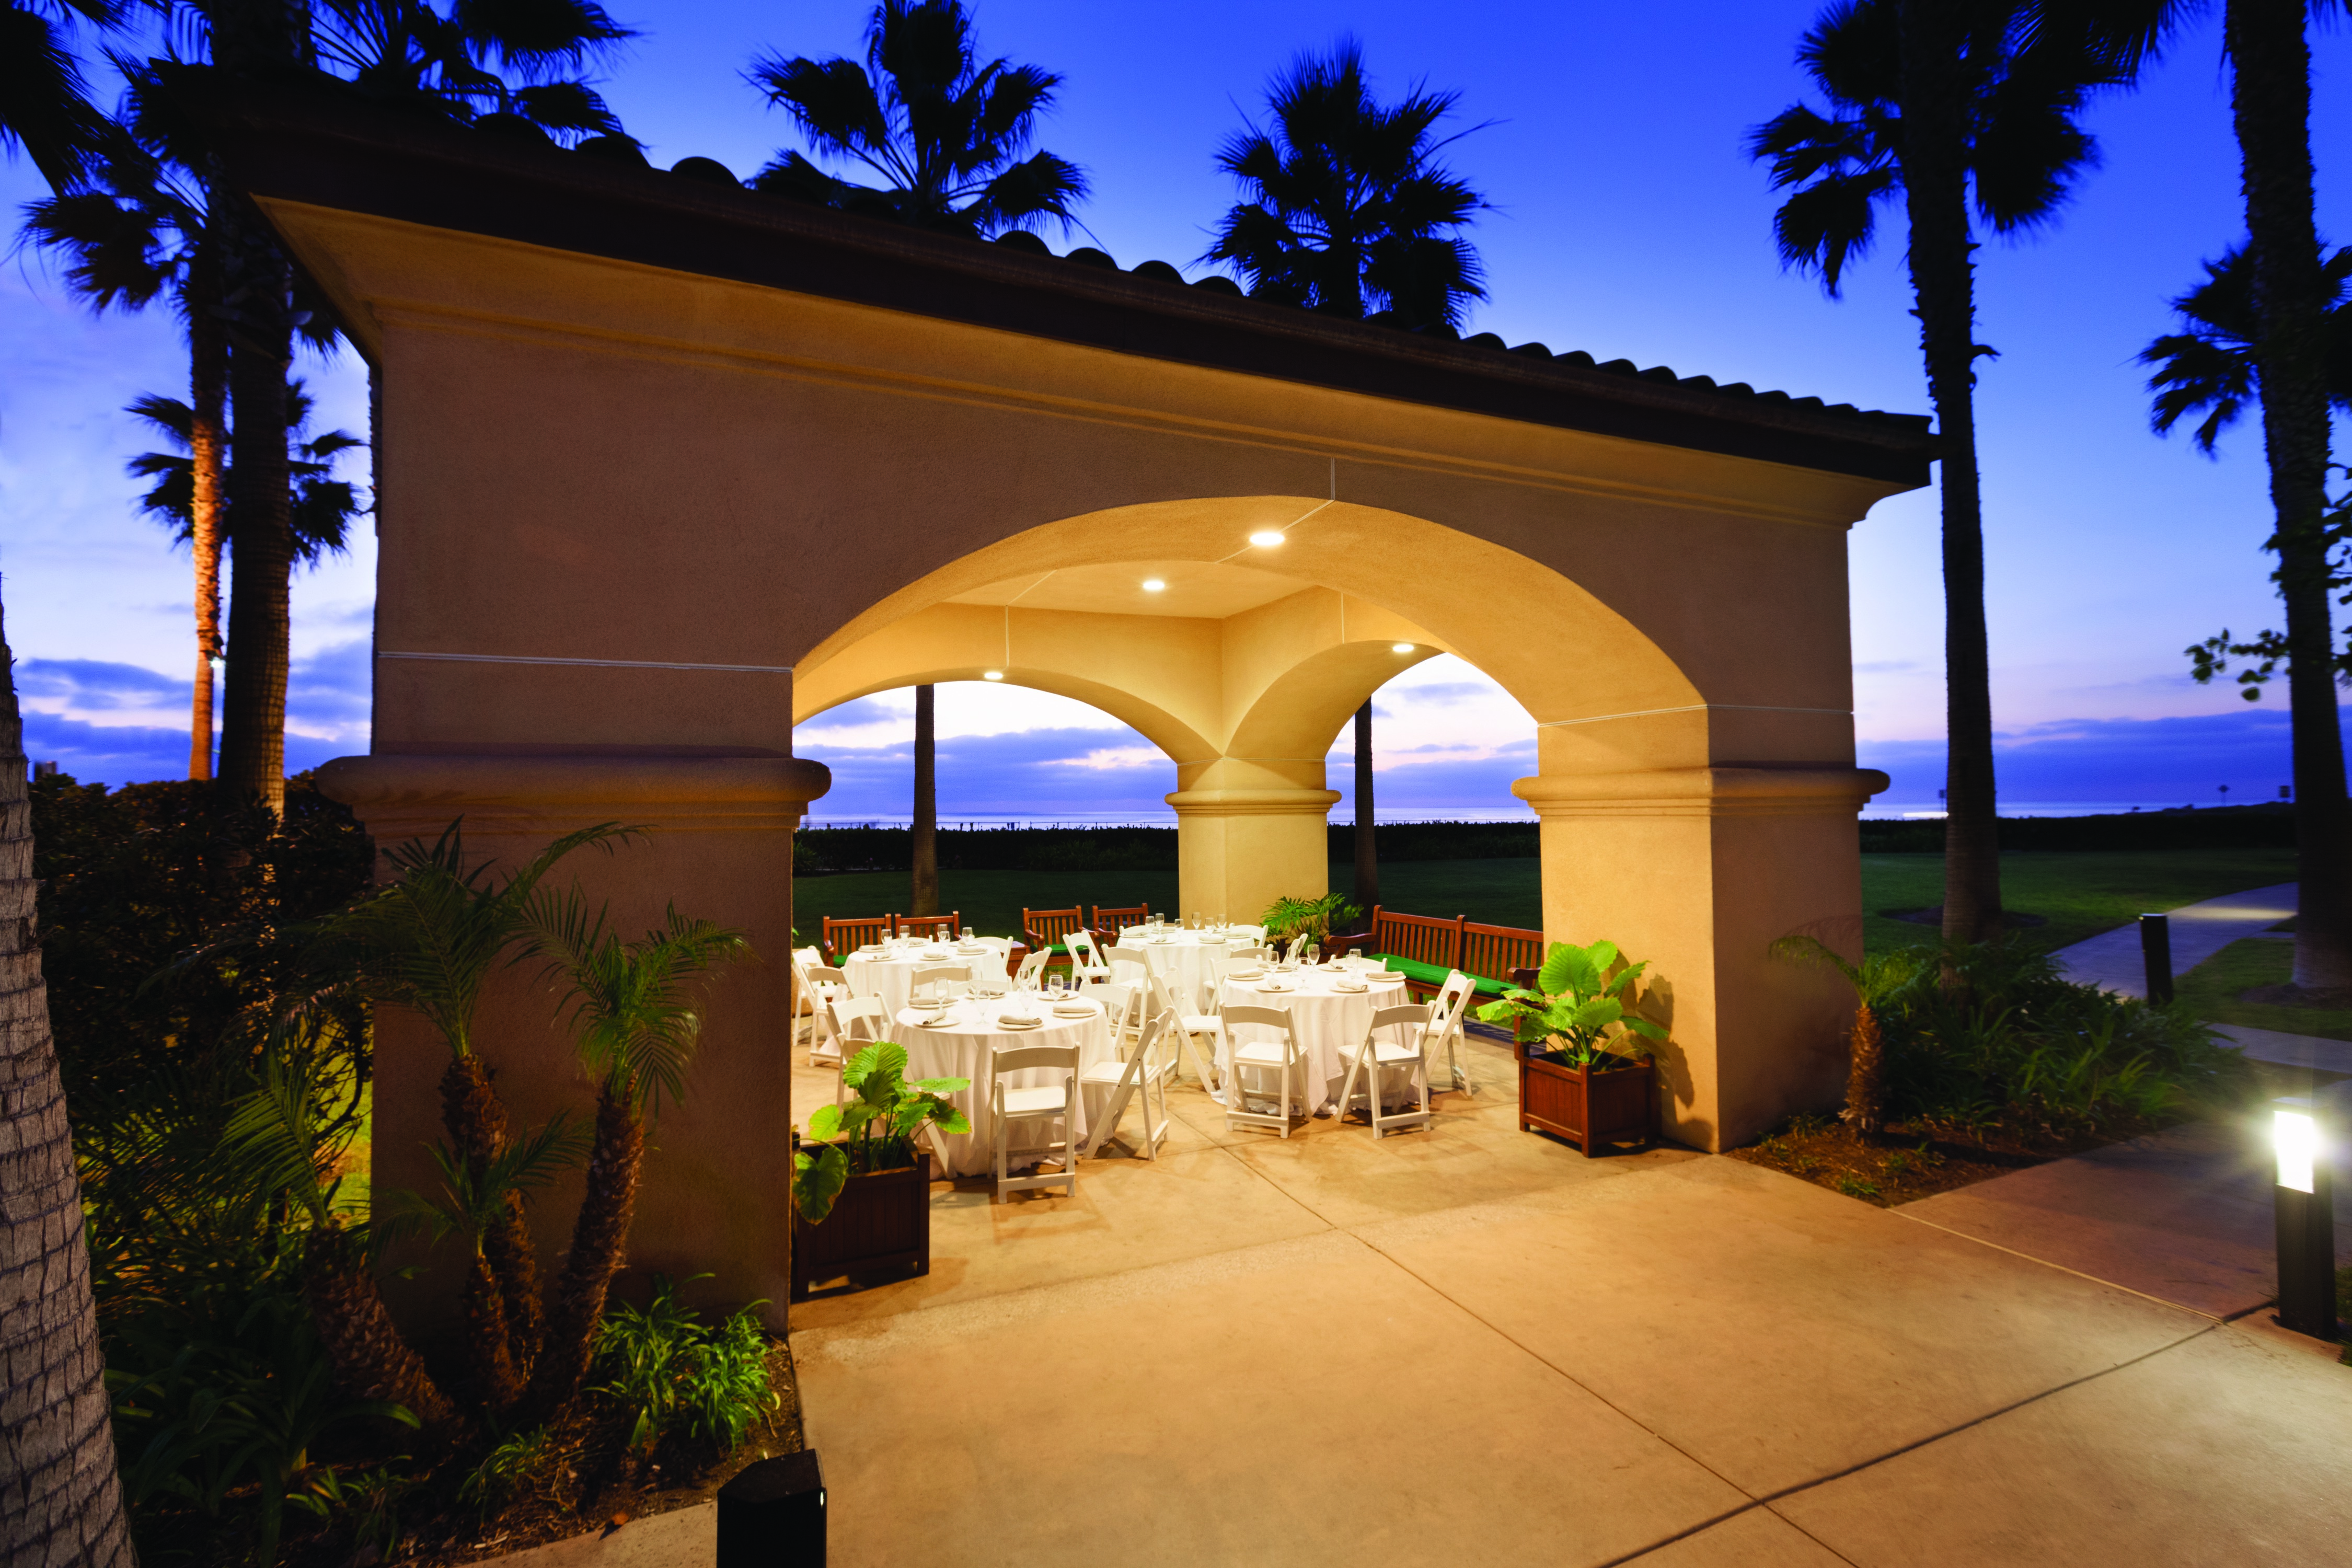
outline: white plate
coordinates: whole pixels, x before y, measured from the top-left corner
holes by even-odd
[[[1286,982],[1269,982],[1261,984],[1256,988],[1261,992],[1270,994],[1291,994],[1296,987]]]
[[[1094,1016],[1096,1009],[1090,1005],[1078,1007],[1056,1006],[1052,1009],[1054,1016],[1064,1018],[1085,1018]]]
[[[1335,982],[1331,987],[1335,993],[1347,994],[1365,994],[1369,989],[1366,984],[1359,983]]]

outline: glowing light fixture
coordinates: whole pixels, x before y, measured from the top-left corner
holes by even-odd
[[[1408,643],[1397,643],[1392,646],[1392,652],[1399,654],[1408,654],[1415,651],[1414,645]]]
[[[1158,593],[1163,591],[1167,585],[1163,580],[1155,578],[1145,580],[1141,585],[1144,591],[1150,593]]]
[[[1285,542],[1285,535],[1282,531],[1274,530],[1262,530],[1249,534],[1249,543],[1259,548],[1276,548]]]
[[[2275,1162],[2274,1207],[2276,1240],[2277,1322],[2286,1329],[2328,1342],[2339,1339],[2341,1331],[2336,1307],[2336,1265],[2332,1197],[2327,1144],[2319,1118],[2320,1105],[2315,1096],[2305,1095],[2273,1100],[2273,1138]]]
[[[983,679],[999,682],[1004,679],[1003,672],[1000,670],[991,669],[983,672]]]

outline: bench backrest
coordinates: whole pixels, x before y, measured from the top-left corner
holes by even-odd
[[[1546,949],[1545,934],[1540,931],[1464,922],[1460,952],[1456,966],[1470,975],[1501,981],[1509,981],[1516,970],[1540,968]]]
[[[1130,926],[1143,923],[1149,920],[1150,910],[1148,904],[1130,907],[1108,907],[1095,906],[1093,929],[1100,942],[1107,945],[1115,943],[1120,931]]]
[[[1068,934],[1084,924],[1082,907],[1075,906],[1066,909],[1023,910],[1023,925],[1025,938],[1034,949],[1041,951],[1060,944]]]
[[[1373,952],[1450,969],[1459,965],[1460,942],[1465,916],[1445,920],[1402,913],[1375,906],[1371,926]]]
[[[952,940],[961,929],[959,910],[948,914],[932,916],[898,916],[898,935],[933,940]]]
[[[845,919],[824,917],[822,928],[823,950],[829,962],[836,963],[858,946],[884,942],[895,933],[896,915]]]

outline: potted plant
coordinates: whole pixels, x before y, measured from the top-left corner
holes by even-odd
[[[971,1087],[962,1077],[906,1081],[907,1052],[899,1044],[882,1042],[866,1046],[843,1068],[842,1082],[856,1098],[818,1109],[811,1118],[811,1142],[795,1144],[792,1189],[794,1209],[791,1265],[791,1299],[805,1300],[814,1280],[894,1271],[928,1274],[929,1155],[916,1147],[922,1128],[933,1124],[949,1133],[970,1132],[970,1120],[944,1096]]]
[[[1553,942],[1531,988],[1514,988],[1499,1000],[1478,1008],[1482,1021],[1512,1026],[1519,1064],[1521,1130],[1547,1131],[1573,1141],[1589,1158],[1596,1145],[1628,1136],[1647,1143],[1654,1122],[1655,1044],[1667,1038],[1663,1027],[1629,1011],[1634,986],[1647,964],[1628,963],[1612,942],[1599,941],[1587,947]]]

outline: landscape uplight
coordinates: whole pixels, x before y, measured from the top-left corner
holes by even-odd
[[[2289,1330],[2329,1342],[2338,1338],[2331,1184],[2316,1097],[2296,1096],[2273,1100],[2273,1139],[2275,1163],[2274,1204],[2277,1260],[2277,1322]]]
[[[1165,590],[1166,584],[1164,581],[1157,578],[1144,580],[1141,586],[1144,591],[1150,593],[1158,593]]]
[[[1414,645],[1402,642],[1392,645],[1392,652],[1399,654],[1408,654],[1414,651]]]
[[[1280,546],[1285,541],[1285,535],[1282,531],[1274,530],[1262,530],[1249,534],[1249,544],[1262,548],[1271,548]]]
[[[1003,670],[992,669],[983,671],[983,679],[992,681],[1001,681],[1004,678]]]

